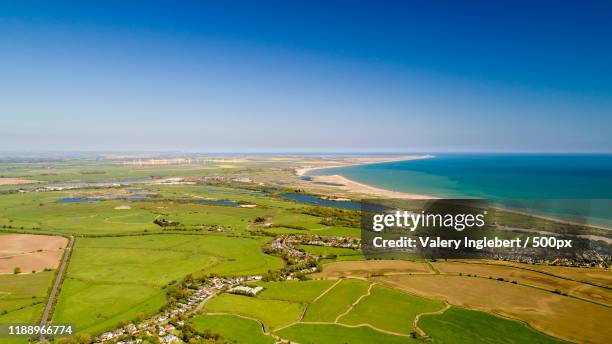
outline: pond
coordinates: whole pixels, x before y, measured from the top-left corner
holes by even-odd
[[[236,206],[236,207],[240,206],[240,203],[234,201],[228,200],[212,200],[202,199],[199,199],[195,200],[190,200],[191,202],[207,204],[223,205],[230,206]]]
[[[288,193],[280,195],[281,198],[292,200],[304,204],[310,204],[314,205],[332,207],[353,210],[361,210],[361,202],[347,201],[334,200],[326,199],[322,199],[316,196],[308,194],[296,193]]]
[[[67,198],[62,198],[57,200],[56,202],[59,203],[72,203],[91,202],[97,202],[102,200],[98,198],[77,197],[69,197]]]

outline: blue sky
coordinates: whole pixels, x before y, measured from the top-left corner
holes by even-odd
[[[612,152],[612,2],[522,1],[384,1],[174,2],[56,2],[2,1],[0,9],[0,150],[156,150],[268,152],[377,152],[462,151],[533,152]]]

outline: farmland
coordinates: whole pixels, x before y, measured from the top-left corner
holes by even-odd
[[[450,304],[497,314],[510,318],[524,321],[534,328],[555,337],[576,341],[605,342],[605,338],[609,337],[610,331],[602,328],[591,319],[604,319],[609,315],[610,309],[604,306],[574,299],[547,291],[486,278],[476,277],[441,275],[402,275],[379,277],[374,279],[388,286],[429,298],[445,300]],[[495,297],[482,297],[494,289]],[[576,314],[588,314],[588,317],[576,317]]]
[[[422,261],[412,261],[390,260],[385,261],[373,260],[368,261],[345,261],[326,264],[324,271],[320,273],[313,274],[311,278],[328,278],[351,277],[366,278],[372,275],[377,275],[397,273],[431,273],[431,271],[426,263]]]
[[[48,269],[55,269],[58,265],[64,249],[68,241],[66,238],[57,236],[27,235],[8,234],[6,235],[0,235],[0,274],[5,273],[13,273],[16,268],[20,269],[23,272],[39,272]]]
[[[546,336],[541,335],[529,328],[523,323],[510,321],[482,312],[475,311],[452,307],[441,315],[426,315],[421,318],[420,322],[420,326],[440,343],[506,343],[508,338],[512,338],[513,341],[520,343],[561,343],[562,341]]]
[[[172,281],[191,273],[209,273],[238,274],[259,273],[280,267],[280,260],[260,253],[259,248],[261,240],[248,238],[234,238],[217,235],[191,235],[168,234],[156,235],[117,237],[78,238],[54,317],[54,321],[61,322],[73,321],[83,331],[96,332],[109,328],[118,322],[133,319],[139,313],[152,313],[164,304],[164,292],[162,287]]]
[[[548,274],[544,274],[539,272],[508,266],[475,263],[469,264],[461,262],[436,262],[432,264],[441,272],[459,274],[469,274],[487,277],[491,276],[496,279],[502,278],[524,284],[538,287],[552,291],[556,290],[576,297],[612,306],[612,290],[561,278],[556,278]]]
[[[274,282],[265,282],[257,283],[258,286],[264,287],[264,289],[257,297],[261,299],[270,299],[304,303],[311,302],[326,290],[332,286],[335,282],[328,280],[314,280],[312,281],[296,281]]]
[[[346,279],[335,285],[333,288],[309,305],[304,317],[304,321],[309,322],[333,322],[355,302],[360,297],[367,294],[369,285],[366,281]]]
[[[257,163],[245,161],[207,163],[202,166],[133,167],[100,165],[51,167],[51,171],[15,166],[7,176],[40,181],[44,184],[22,184],[23,190],[33,190],[51,182],[72,183],[80,178],[105,181],[112,177],[143,178],[134,184],[105,187],[93,186],[38,192],[7,192],[0,195],[0,242],[12,238],[25,243],[30,237],[45,238],[44,245],[9,252],[4,244],[5,255],[39,254],[54,250],[56,262],[68,235],[75,236],[75,243],[53,312],[52,323],[73,323],[79,332],[96,336],[138,319],[154,318],[172,301],[168,290],[184,282],[187,276],[203,280],[216,276],[227,278],[258,275],[243,285],[264,287],[257,295],[239,295],[222,288],[214,291],[187,320],[199,330],[215,333],[239,343],[271,343],[278,338],[305,343],[409,343],[429,337],[440,343],[489,342],[499,333],[512,342],[548,343],[557,340],[604,342],[611,334],[599,324],[609,317],[611,275],[609,270],[522,264],[487,260],[427,261],[422,259],[404,260],[366,260],[359,250],[342,245],[359,237],[360,231],[351,220],[356,214],[288,200],[281,195],[303,187],[327,195],[346,195],[319,184],[309,184],[293,175],[291,160]],[[30,271],[15,275],[9,266],[0,277],[0,313],[0,322],[37,322],[56,272],[44,270],[46,266],[22,265]],[[270,246],[272,240],[293,238],[312,235],[314,241],[296,242],[292,249],[279,244],[285,251],[273,251]],[[231,180],[249,177],[266,185]],[[224,180],[202,181],[204,175]],[[322,237],[338,237],[322,244]],[[188,182],[176,181],[181,178],[197,178]],[[589,314],[578,318],[574,314]],[[281,182],[291,187],[272,183]]]
[[[35,322],[38,318],[43,307],[47,295],[47,291],[54,274],[50,271],[32,274],[6,275],[0,275],[0,323],[12,322],[15,323],[22,322],[24,323]]]
[[[303,308],[299,303],[286,301],[254,298],[239,295],[223,294],[210,302],[206,307],[207,312],[213,313],[219,313],[236,314],[255,319],[261,320],[268,331],[291,323],[298,320]]]
[[[276,341],[271,336],[265,335],[262,331],[261,325],[256,321],[233,315],[205,315],[194,317],[191,321],[198,330],[202,331],[206,330],[221,334],[227,339],[241,343],[264,344],[272,344]]]
[[[407,334],[414,330],[412,324],[418,314],[434,312],[443,309],[443,303],[438,301],[407,294],[381,285],[374,285],[371,290],[369,295],[355,305],[351,311],[339,318],[339,322],[350,325],[356,325],[368,323],[380,329],[393,332]]]
[[[316,344],[341,344],[345,343],[358,344],[380,343],[383,344],[397,344],[416,343],[417,341],[408,337],[401,337],[383,333],[374,330],[366,326],[362,326],[353,328],[334,324],[295,324],[278,332],[278,336],[301,343]]]

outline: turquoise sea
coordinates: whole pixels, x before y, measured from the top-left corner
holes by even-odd
[[[313,171],[312,175],[326,175],[339,174],[354,181],[392,190],[449,198],[487,198],[523,210],[531,210],[548,215],[556,215],[570,219],[584,219],[586,223],[609,226],[612,222],[612,162],[612,155],[557,155],[515,154],[439,154],[432,158],[426,159],[334,168]],[[516,200],[520,201],[521,205],[517,205]]]

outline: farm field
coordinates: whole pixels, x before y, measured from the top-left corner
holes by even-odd
[[[564,342],[537,332],[522,323],[505,319],[489,314],[482,312],[464,309],[456,307],[452,307],[440,315],[425,315],[420,318],[419,325],[427,334],[434,338],[436,343],[462,344],[481,343],[508,343],[509,341],[517,343],[564,343]]]
[[[15,268],[19,268],[24,273],[39,272],[45,269],[54,269],[58,267],[64,249],[68,243],[68,239],[58,236],[51,236],[20,234],[8,234],[4,235],[0,235],[0,274],[7,273],[13,273]]]
[[[340,323],[351,325],[369,324],[380,329],[397,333],[408,334],[414,330],[413,326],[413,322],[418,314],[427,313],[441,310],[445,307],[442,302],[412,295],[381,285],[373,285],[369,295],[360,300],[349,312],[339,318]]]
[[[432,265],[442,273],[467,274],[477,275],[483,277],[487,277],[492,276],[494,279],[501,278],[519,282],[517,283],[536,286],[550,290],[558,290],[564,293],[596,302],[612,306],[612,290],[561,278],[557,278],[550,275],[528,270],[499,265],[489,265],[473,263],[449,262],[436,262]]]
[[[321,272],[313,274],[310,278],[332,278],[349,277],[366,278],[372,275],[378,275],[398,273],[432,273],[425,262],[394,260],[369,260],[367,261],[346,261],[329,263],[325,265],[325,269]]]
[[[343,312],[347,311],[352,304],[360,297],[364,295],[368,292],[369,282],[353,279],[343,279],[332,288],[309,305],[304,316],[303,321],[308,322],[334,322]]]
[[[521,264],[521,263],[485,260],[481,262],[478,261],[466,260],[465,263],[488,264],[511,266],[521,269],[533,270],[566,278],[587,283],[592,283],[604,286],[612,286],[612,270],[608,269],[594,268],[567,267],[561,266],[539,265]]]
[[[342,344],[346,343],[357,344],[368,344],[372,343],[389,344],[397,344],[418,343],[417,340],[407,337],[401,337],[376,331],[366,326],[354,327],[347,327],[335,324],[309,324],[299,323],[278,331],[277,334],[283,338],[300,343],[307,344]]]
[[[520,322],[486,313],[457,307],[445,307],[443,302],[433,299],[416,296],[378,284],[369,284],[370,293],[359,296],[351,304],[349,300],[340,307],[329,299],[346,295],[357,285],[364,287],[368,285],[365,281],[347,279],[334,281],[332,286],[328,287],[320,282],[332,282],[328,280],[319,280],[303,282],[261,282],[256,284],[269,288],[254,298],[228,294],[223,294],[212,300],[206,308],[207,316],[225,316],[232,314],[247,317],[241,320],[253,322],[243,328],[256,328],[261,331],[257,325],[259,320],[276,335],[284,339],[309,343],[360,343],[369,340],[386,343],[403,343],[412,342],[411,333],[416,331],[412,324],[418,316],[419,330],[436,342],[449,343],[482,343],[495,342],[500,338],[517,342],[550,343],[558,343],[562,341],[546,335],[531,328]],[[314,307],[318,316],[318,320],[310,319],[306,316],[298,322],[299,310],[297,302],[304,302],[308,305],[307,312]],[[309,291],[296,296],[290,296],[301,288]],[[345,288],[348,292],[333,294],[335,288]],[[280,304],[274,299],[290,299],[288,303]],[[289,314],[280,314],[282,308],[290,310]],[[282,325],[271,328],[269,324],[274,323]],[[232,329],[234,325],[228,324],[228,328]],[[321,292],[317,298],[315,292]],[[287,306],[293,302],[292,308]]]
[[[283,300],[287,301],[304,303],[311,302],[334,284],[334,281],[326,280],[309,280],[305,281],[294,281],[272,282],[259,282],[255,284],[266,288],[256,296],[261,299]]]
[[[46,300],[49,287],[54,276],[54,272],[50,271],[35,273],[27,273],[16,275],[10,274],[0,275],[0,323],[27,323],[36,322],[40,316]]]
[[[189,321],[200,331],[208,330],[223,335],[226,339],[240,343],[265,344],[271,344],[275,343],[274,338],[263,333],[261,325],[256,321],[233,315],[201,315],[193,318]]]
[[[94,333],[110,328],[120,321],[125,321],[135,318],[138,313],[151,313],[157,310],[164,302],[165,291],[161,287],[192,272],[201,274],[215,272],[230,275],[241,275],[261,273],[281,266],[280,259],[264,255],[260,251],[261,239],[237,238],[218,235],[191,235],[167,234],[120,237],[77,238],[74,250],[54,316],[54,321],[61,322],[73,321],[80,331]]]
[[[346,248],[330,247],[323,246],[305,245],[299,245],[298,248],[311,253],[324,257],[323,262],[332,261],[361,260],[365,259],[364,258],[360,251],[355,249]]]
[[[206,306],[206,311],[212,314],[222,313],[235,314],[259,320],[264,324],[266,331],[271,331],[275,329],[289,324],[298,320],[302,311],[302,305],[299,303],[279,300],[261,299],[246,296],[229,294],[222,294],[209,302]]]
[[[580,342],[587,341],[603,343],[612,333],[608,328],[603,328],[591,319],[606,319],[610,313],[610,308],[584,301],[579,300],[534,288],[485,278],[447,275],[400,275],[396,276],[375,277],[374,280],[391,287],[422,296],[446,301],[450,304],[493,313],[528,323],[535,329],[558,338]],[[577,317],[576,314],[588,314],[589,316]],[[495,295],[487,296],[491,291],[495,291]]]

